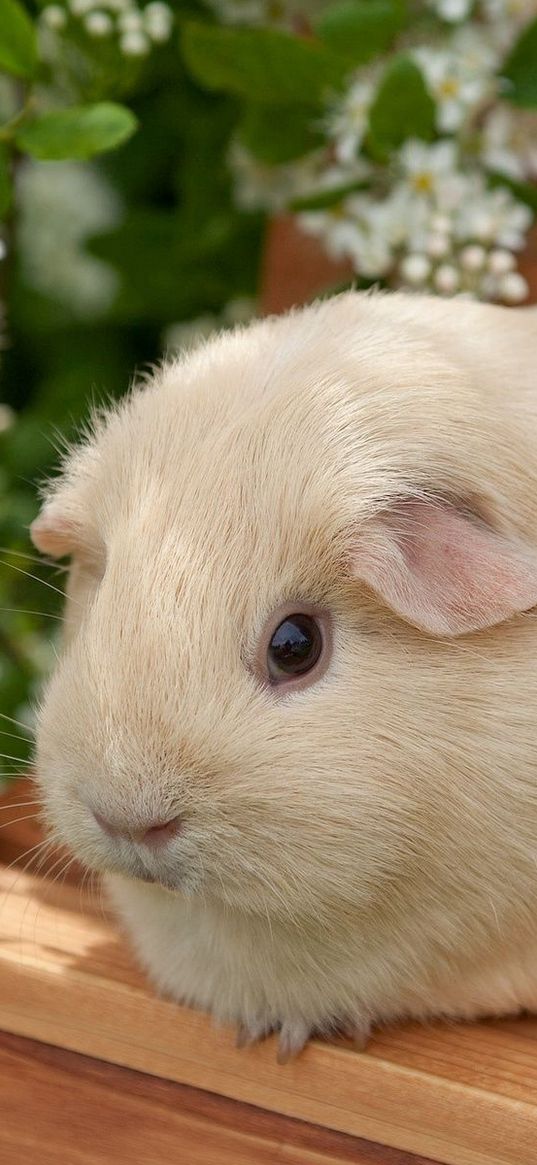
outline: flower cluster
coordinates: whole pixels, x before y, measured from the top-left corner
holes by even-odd
[[[529,289],[517,266],[517,252],[523,250],[534,212],[517,197],[517,183],[532,183],[537,177],[537,112],[519,110],[507,104],[499,74],[502,63],[524,25],[535,13],[535,0],[426,0],[440,19],[435,37],[428,26],[426,43],[420,43],[417,33],[404,33],[402,48],[418,68],[434,105],[435,141],[409,139],[382,160],[370,147],[371,112],[389,59],[385,57],[350,73],[344,93],[327,104],[322,125],[326,143],[314,152],[284,166],[261,165],[242,145],[230,151],[239,205],[279,210],[310,198],[317,207],[297,212],[301,229],[318,237],[332,258],[346,260],[355,272],[371,281],[382,279],[389,285],[514,304],[525,301]],[[319,193],[334,191],[319,210]]]
[[[116,37],[121,54],[128,57],[144,57],[150,52],[152,45],[166,42],[171,35],[174,17],[171,7],[162,0],[153,0],[144,7],[140,7],[135,0],[69,0],[66,5],[55,3],[46,6],[41,13],[41,22],[44,27],[55,32],[60,32],[67,28],[70,20],[80,22],[86,34],[91,37],[100,39]]]
[[[482,299],[499,299],[509,303],[522,302],[528,291],[524,278],[516,271],[515,252],[522,248],[533,216],[528,207],[516,201],[506,188],[488,189],[483,175],[479,170],[464,174],[457,164],[456,142],[448,139],[429,146],[416,140],[407,142],[393,159],[396,179],[384,199],[375,199],[369,192],[351,194],[327,210],[299,214],[299,223],[306,232],[317,235],[333,259],[350,259],[356,271],[371,279],[388,276],[393,285],[427,288],[443,295],[463,294]]]

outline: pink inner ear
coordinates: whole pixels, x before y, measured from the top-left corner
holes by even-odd
[[[70,553],[76,541],[76,524],[62,514],[52,504],[45,507],[41,513],[30,526],[31,539],[38,550],[47,555],[54,557],[61,557]]]
[[[392,508],[365,525],[355,541],[351,554],[352,573],[371,587],[395,612],[414,625],[432,634],[453,636],[494,625],[537,604],[537,556],[533,550],[518,543],[497,535],[456,508],[440,501],[407,500],[395,503]]]

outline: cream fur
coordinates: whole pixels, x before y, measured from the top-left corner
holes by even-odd
[[[286,1048],[298,1048],[311,1030],[439,1014],[468,1016],[537,1007],[537,628],[534,611],[456,640],[426,635],[393,614],[347,570],[350,539],[392,500],[422,492],[473,500],[498,534],[537,551],[537,309],[517,310],[396,295],[366,297],[354,293],[222,336],[162,370],[97,423],[84,445],[71,453],[34,533],[38,546],[73,552],[65,649],[45,696],[38,736],[37,766],[47,815],[55,833],[92,867],[105,871],[112,899],[156,987],[246,1027],[253,1036],[281,1024]],[[302,600],[330,608],[334,622],[334,658],[318,684],[282,697],[258,684],[250,667],[259,633],[281,602]],[[103,835],[89,806],[121,825],[184,813],[185,830],[169,847],[142,860],[139,846]],[[140,882],[145,873],[165,885]]]

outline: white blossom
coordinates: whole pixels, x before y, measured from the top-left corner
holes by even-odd
[[[169,5],[158,0],[153,0],[146,7],[143,13],[145,29],[148,34],[153,41],[159,43],[167,41],[170,36],[173,25],[173,13]]]
[[[46,26],[53,30],[60,30],[64,28],[67,22],[67,15],[65,9],[56,4],[52,4],[45,7],[42,12],[41,18]]]
[[[510,191],[503,188],[488,190],[483,179],[479,175],[468,185],[474,188],[468,191],[458,210],[455,227],[457,236],[467,240],[471,239],[510,250],[519,250],[524,246],[525,237],[533,218],[531,210],[526,206],[515,200]]]
[[[4,403],[0,403],[0,433],[5,432],[13,426],[16,418],[16,413],[10,406]]]
[[[397,161],[405,182],[412,193],[419,198],[429,199],[438,195],[441,188],[445,196],[447,185],[459,177],[457,170],[457,146],[453,140],[444,140],[434,144],[428,145],[416,139],[411,139],[405,143],[398,153]]]
[[[482,132],[481,158],[489,169],[502,173],[516,180],[535,180],[537,176],[537,112],[510,108],[501,103],[491,110],[484,121]]]
[[[513,271],[508,273],[501,278],[499,285],[499,293],[504,302],[515,305],[522,302],[527,299],[529,292],[529,287],[527,282],[523,276],[518,272]]]
[[[110,230],[121,221],[121,204],[116,192],[97,169],[87,164],[72,162],[26,162],[18,176],[19,252],[26,281],[32,287],[67,307],[76,316],[82,318],[100,317],[109,307],[118,291],[118,275],[111,265],[85,252],[84,247],[87,238],[102,231]]]
[[[459,253],[459,259],[461,267],[464,271],[471,273],[481,272],[484,267],[487,259],[487,254],[484,248],[478,244],[469,244],[461,249]]]
[[[86,15],[84,21],[84,25],[87,31],[91,36],[100,37],[109,35],[113,30],[113,23],[109,14],[103,11],[95,10]]]
[[[464,20],[468,17],[473,6],[474,0],[430,0],[430,5],[442,19],[448,22],[453,23]]]
[[[122,35],[119,42],[121,51],[125,56],[142,57],[148,54],[150,47],[150,43],[143,31],[133,28]]]
[[[464,68],[461,57],[455,52],[432,48],[416,48],[412,54],[422,71],[430,91],[436,102],[437,118],[437,125],[440,130],[450,133],[457,131],[470,114],[476,111],[485,98],[491,94],[491,76],[487,73],[479,74],[476,70]]]
[[[487,268],[492,274],[500,276],[509,273],[515,268],[516,262],[514,256],[510,251],[499,249],[494,249],[489,252],[487,263]]]
[[[349,164],[355,159],[362,142],[368,126],[369,110],[373,100],[375,91],[374,85],[371,80],[352,82],[343,100],[333,110],[326,120],[327,134],[334,143],[336,157],[341,164]]]
[[[452,295],[459,290],[460,284],[459,275],[455,266],[448,264],[443,264],[437,268],[434,274],[433,281],[435,289],[442,295]]]
[[[427,256],[419,253],[410,253],[404,257],[400,265],[400,274],[404,282],[413,285],[422,285],[429,279],[432,269],[430,260]]]

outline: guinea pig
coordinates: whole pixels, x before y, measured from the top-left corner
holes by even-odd
[[[35,546],[49,555],[71,555],[64,642],[39,712],[36,765],[46,818],[54,836],[103,877],[114,907],[156,989],[238,1027],[241,1044],[278,1031],[280,1060],[298,1052],[312,1035],[345,1031],[363,1042],[372,1026],[400,1020],[504,1014],[537,1007],[537,599],[537,311],[399,294],[347,294],[225,334],[163,367],[95,420],[48,489],[32,531]]]

